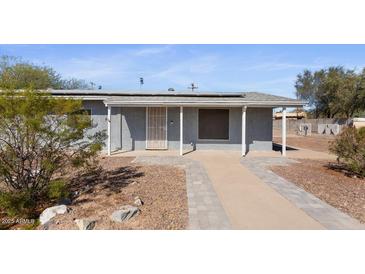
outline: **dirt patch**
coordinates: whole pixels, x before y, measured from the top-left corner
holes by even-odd
[[[329,142],[333,140],[334,139],[333,137],[311,136],[296,136],[294,137],[291,136],[287,137],[287,145],[299,148],[308,149],[321,152],[329,152],[328,147],[329,149]],[[281,144],[281,137],[273,137],[273,142]]]
[[[350,177],[343,172],[331,168],[328,161],[313,160],[309,160],[298,160],[299,163],[286,166],[277,166],[270,168],[277,174],[283,177],[331,205],[359,220],[360,222],[365,223],[365,179]]]
[[[73,178],[72,190],[81,192],[70,206],[71,211],[69,213],[55,217],[49,226],[49,229],[77,229],[74,219],[81,218],[97,220],[95,229],[185,229],[188,222],[188,213],[185,176],[185,171],[179,168],[168,166],[143,166],[132,163],[133,158],[121,157],[109,157],[101,160],[102,171],[81,176],[77,176]],[[140,197],[144,203],[140,208],[141,212],[138,216],[122,224],[114,222],[110,218],[111,213],[120,207],[127,204],[132,205],[136,196]]]

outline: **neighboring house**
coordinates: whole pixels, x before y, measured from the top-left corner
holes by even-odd
[[[290,112],[286,113],[286,118],[289,119],[294,120],[298,120],[307,118],[307,116],[306,112],[302,111],[292,111],[294,112]],[[283,119],[282,118],[282,112],[276,112],[274,115],[274,119],[277,120]]]
[[[184,151],[207,149],[240,150],[243,156],[250,150],[272,150],[272,132],[273,108],[283,107],[283,118],[286,112],[286,107],[301,107],[306,103],[293,99],[256,92],[233,93],[193,92],[132,92],[77,90],[55,90],[50,92],[55,96],[64,96],[82,99],[85,109],[89,110],[93,121],[97,126],[92,130],[107,130],[108,136],[106,150],[109,156],[113,151],[146,150],[144,149],[179,150],[181,156]],[[285,119],[283,119],[283,128],[285,133]],[[285,144],[285,134],[282,142]],[[283,152],[285,156],[285,145]]]

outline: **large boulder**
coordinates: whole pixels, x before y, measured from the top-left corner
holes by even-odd
[[[122,206],[119,210],[117,210],[112,213],[111,218],[113,221],[120,222],[124,222],[138,215],[139,214],[139,210],[138,207],[131,206],[129,205],[124,205],[126,206]]]
[[[77,219],[74,221],[80,230],[93,230],[96,224],[96,221],[94,220],[78,219]]]
[[[43,225],[50,221],[52,218],[59,214],[63,214],[67,212],[68,210],[66,205],[58,205],[56,206],[50,207],[44,210],[41,214],[39,220],[40,218],[40,223]]]

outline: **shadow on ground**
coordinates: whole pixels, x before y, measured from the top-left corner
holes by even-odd
[[[282,149],[282,145],[277,143],[273,143],[273,148],[271,148],[275,151],[281,151]],[[289,151],[296,151],[299,149],[293,148],[295,147],[286,146],[286,150]]]
[[[133,183],[133,179],[135,179],[144,176],[144,173],[139,171],[139,167],[128,166],[124,166],[111,170],[107,170],[100,167],[82,174],[77,174],[71,179],[70,184],[70,188],[72,195],[73,200],[80,196],[82,194],[88,194],[92,193],[96,191],[107,190],[106,195],[109,195],[121,192],[123,188],[127,186],[131,183]],[[84,203],[89,201],[89,199],[80,199],[75,203]]]
[[[348,177],[352,178],[356,178],[356,177],[360,178],[364,178],[361,174],[354,172],[348,169],[348,167],[345,167],[347,166],[343,164],[338,162],[330,162],[326,164],[324,164],[324,167],[330,170],[332,170],[343,174]]]

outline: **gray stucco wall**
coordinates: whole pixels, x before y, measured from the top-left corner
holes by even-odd
[[[143,107],[126,107],[120,108],[112,108],[111,130],[112,150],[122,149],[125,150],[144,150],[146,145],[145,143],[146,131],[146,109]],[[215,141],[198,139],[198,108],[184,107],[184,149],[210,149],[241,150],[241,108],[229,108],[230,113],[229,120],[229,140],[223,140]],[[246,138],[247,150],[272,150],[272,108],[248,108],[246,119]],[[168,148],[174,150],[179,148],[180,125],[179,112],[179,108],[172,107],[168,109]],[[92,120],[97,126],[90,133],[100,130],[107,130],[107,124],[106,120],[107,114],[107,109],[101,101],[85,101],[85,108],[92,108]]]
[[[246,139],[247,149],[252,150],[267,151],[272,150],[272,132],[273,114],[272,108],[247,108],[246,119]]]
[[[145,138],[146,140],[146,112],[145,108],[139,107],[133,107],[129,108],[123,107],[122,110],[122,149],[127,151],[130,150],[141,150],[145,149],[146,145]]]
[[[93,125],[93,128],[88,130],[85,135],[92,135],[99,131],[107,130],[107,124],[106,120],[107,116],[107,109],[102,101],[83,101],[83,105],[85,109],[90,109],[91,111],[91,117]]]

